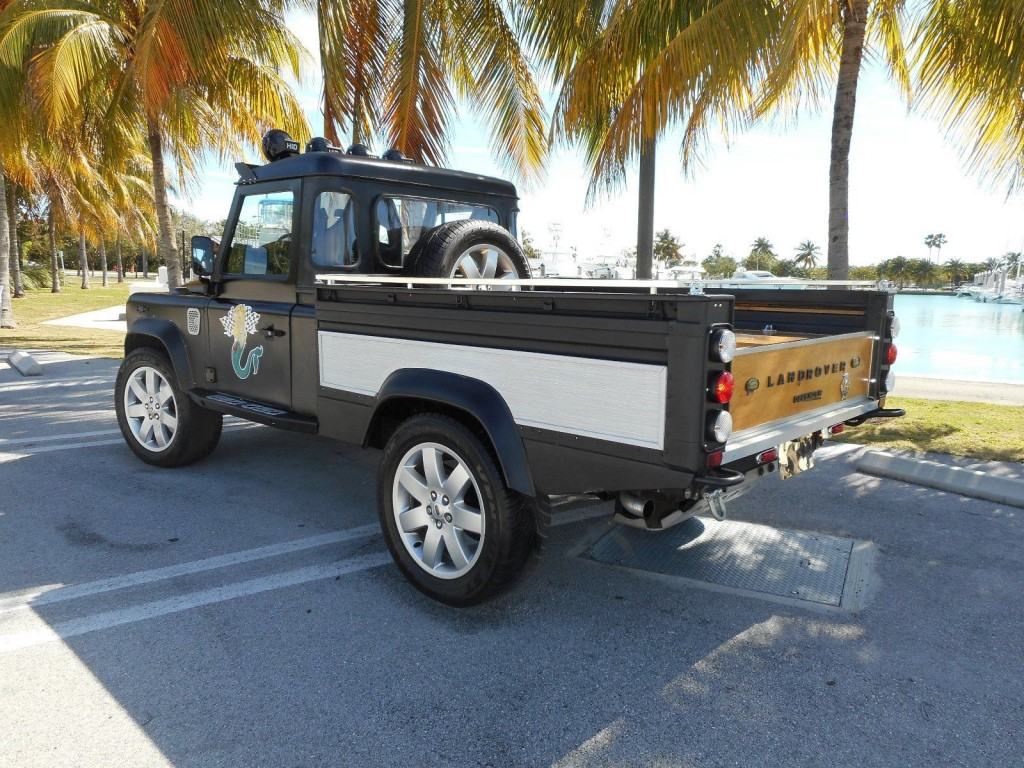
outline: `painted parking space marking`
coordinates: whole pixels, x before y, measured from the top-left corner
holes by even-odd
[[[370,524],[357,527],[303,538],[149,570],[73,585],[4,594],[0,594],[0,614],[31,607],[47,605],[147,584],[293,553],[328,545],[370,537],[380,531],[379,524]]]
[[[110,435],[120,435],[120,430],[115,428],[101,430],[27,437],[5,438],[0,438],[0,446],[23,445],[27,448],[41,442],[51,442],[65,440],[74,441],[86,438],[99,437]],[[225,416],[225,427],[244,426],[255,423],[233,416]]]
[[[13,461],[36,454],[84,448],[100,447],[124,444],[123,436],[111,439],[76,441],[53,445],[33,446],[6,452],[0,450],[0,464]],[[265,425],[241,420],[239,422],[225,425],[223,429],[223,433],[231,433],[240,431],[265,427]],[[112,434],[119,434],[119,430],[113,430]],[[31,442],[29,439],[23,442]]]
[[[30,391],[45,389],[74,387],[81,386],[113,386],[113,379],[105,376],[96,376],[92,377],[75,377],[63,379],[43,380],[24,382],[17,382],[0,384],[0,392],[7,392]]]
[[[391,562],[391,555],[386,550],[357,556],[329,564],[312,566],[158,600],[61,622],[37,629],[0,635],[0,654],[5,654],[82,635],[239,598],[381,567]]]

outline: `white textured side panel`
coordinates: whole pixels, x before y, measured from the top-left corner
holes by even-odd
[[[321,386],[375,396],[391,372],[406,368],[423,368],[444,371],[481,379],[495,388],[505,399],[517,424],[662,450],[663,446],[667,372],[663,366],[575,357],[320,331],[318,337]]]

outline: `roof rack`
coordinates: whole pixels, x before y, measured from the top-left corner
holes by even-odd
[[[707,281],[669,280],[643,280],[563,278],[490,279],[480,278],[456,278],[405,276],[359,275],[340,273],[322,273],[315,276],[316,283],[327,286],[361,285],[402,286],[411,289],[416,287],[481,288],[556,288],[565,290],[602,288],[613,290],[617,289],[644,290],[656,295],[659,291],[686,292],[696,295],[704,293],[706,289],[737,288],[753,287],[770,289],[801,288],[841,288],[875,290],[889,290],[889,287],[872,281],[838,280],[760,279],[734,279]]]

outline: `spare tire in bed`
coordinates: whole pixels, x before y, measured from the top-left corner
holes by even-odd
[[[409,255],[408,273],[422,277],[480,278],[509,280],[530,278],[529,264],[518,243],[507,230],[492,222],[477,220],[464,220],[438,226],[425,235],[413,248]]]

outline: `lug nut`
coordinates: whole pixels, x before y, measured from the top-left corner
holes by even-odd
[[[444,516],[446,522],[451,523],[453,519],[451,514],[447,512]]]
[[[449,502],[449,498],[445,495],[442,499],[442,505],[448,506]]]
[[[443,522],[439,519],[435,521],[435,524],[438,529],[442,528]]]
[[[437,493],[433,491],[432,490],[430,494],[431,500],[436,500],[437,498]]]

